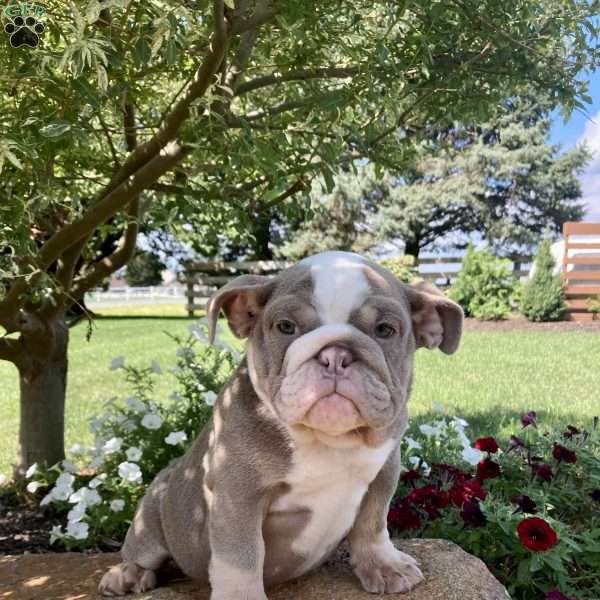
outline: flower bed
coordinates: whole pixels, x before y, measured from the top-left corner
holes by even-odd
[[[455,541],[467,551],[480,557],[506,586],[514,599],[523,600],[592,600],[600,598],[600,445],[597,419],[591,422],[591,432],[569,425],[559,432],[545,431],[538,427],[536,412],[532,411],[522,416],[522,430],[501,445],[493,436],[480,438],[471,443],[466,433],[468,424],[461,419],[441,416],[434,424],[421,426],[413,436],[405,438],[403,458],[406,468],[402,475],[399,489],[390,509],[388,522],[391,531],[405,537],[440,537]]]

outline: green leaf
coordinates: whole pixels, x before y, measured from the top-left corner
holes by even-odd
[[[71,124],[64,122],[54,122],[40,129],[40,134],[44,137],[51,138],[58,137],[62,135],[71,129]]]

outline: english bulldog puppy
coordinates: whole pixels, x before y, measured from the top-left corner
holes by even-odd
[[[407,592],[424,578],[414,559],[394,548],[387,530],[387,513],[400,473],[400,439],[407,426],[407,401],[411,387],[415,349],[420,347],[439,348],[446,353],[456,352],[461,335],[463,316],[461,308],[431,287],[414,288],[399,282],[389,271],[357,254],[327,251],[304,260],[273,278],[245,274],[226,285],[211,298],[207,312],[212,343],[219,314],[223,311],[235,336],[248,339],[247,353],[216,402],[211,420],[185,455],[158,474],[139,505],[122,550],[123,562],[103,575],[99,588],[105,596],[145,591],[156,586],[155,571],[170,558],[190,577],[212,585],[212,600],[266,600],[265,588],[303,575],[322,564],[347,537],[353,570],[368,593]]]

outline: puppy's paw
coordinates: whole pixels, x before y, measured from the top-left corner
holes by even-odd
[[[364,589],[370,593],[405,593],[409,591],[425,578],[412,557],[396,549],[390,541],[385,543],[368,545],[355,555],[352,560],[355,573],[360,580]]]
[[[148,591],[155,588],[157,584],[155,572],[138,566],[132,561],[121,563],[109,569],[103,576],[99,585],[99,591],[102,595],[109,596],[121,596],[127,593],[140,593]]]

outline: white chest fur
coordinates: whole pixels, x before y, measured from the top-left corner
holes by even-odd
[[[273,502],[269,512],[292,513],[304,510],[310,511],[310,519],[297,538],[292,541],[291,550],[306,557],[305,570],[317,564],[334,545],[339,543],[352,527],[362,500],[369,486],[388,458],[396,442],[391,440],[376,448],[332,448],[317,441],[297,447],[294,452],[293,467],[285,482],[290,486],[290,490]]]

